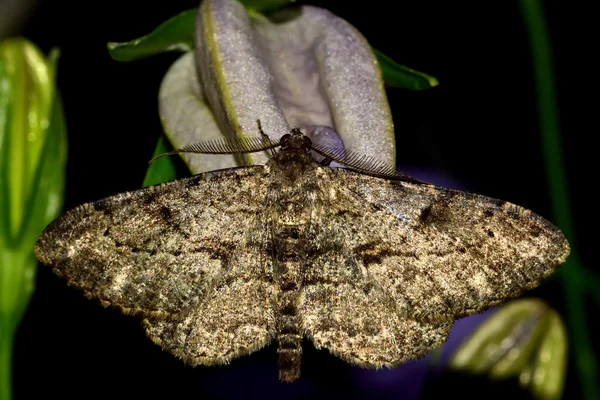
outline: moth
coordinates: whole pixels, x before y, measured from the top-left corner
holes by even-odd
[[[315,144],[297,128],[275,141],[264,134],[257,138],[218,140],[191,145],[171,153],[189,152],[219,154],[272,151],[268,164],[216,170],[88,203],[70,210],[50,224],[39,237],[35,250],[37,257],[68,282],[102,304],[142,318],[148,338],[191,365],[219,365],[257,350],[276,340],[280,380],[288,383],[300,378],[303,336],[348,362],[366,368],[394,367],[410,359],[419,358],[445,341],[455,320],[484,310],[518,296],[536,286],[566,260],[571,248],[559,229],[531,211],[505,201],[435,186],[396,172],[395,168],[350,151],[331,149]],[[331,168],[326,164],[333,160],[347,168]],[[315,152],[325,158],[320,164],[314,158]]]

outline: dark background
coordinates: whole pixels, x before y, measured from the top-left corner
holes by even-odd
[[[326,7],[358,28],[373,46],[402,64],[437,77],[440,87],[420,92],[389,88],[388,95],[396,128],[398,163],[411,171],[423,167],[461,188],[520,204],[552,220],[541,150],[528,37],[516,1],[474,2],[350,2],[316,1],[307,3]],[[275,347],[271,346],[226,367],[190,369],[146,339],[139,320],[100,307],[51,273],[50,269],[40,265],[36,290],[19,332],[15,350],[14,393],[16,399],[49,396],[85,398],[110,396],[216,398],[231,398],[244,395],[267,398],[378,397],[410,398],[411,389],[380,385],[364,385],[353,368],[306,342],[302,381],[289,386],[277,383]],[[30,39],[46,53],[54,46],[61,49],[57,80],[64,104],[69,138],[69,155],[65,209],[140,186],[161,129],[157,108],[157,93],[163,74],[179,54],[165,54],[127,64],[111,60],[105,47],[108,41],[127,41],[146,34],[169,17],[197,5],[196,1],[149,2],[108,0],[101,2],[42,1],[16,32]],[[593,30],[591,3],[549,1],[544,3],[554,54],[563,145],[576,230],[575,240],[585,265],[593,268],[593,227],[596,223],[595,173],[590,168],[598,150],[588,139],[597,130],[597,91],[594,82],[597,29]],[[445,375],[429,377],[424,398],[455,395],[468,398],[504,394],[521,397],[514,384],[497,385]],[[560,284],[552,281],[533,291],[562,313],[564,309]],[[578,398],[580,385],[570,362],[566,398]],[[592,321],[598,310],[590,307]]]

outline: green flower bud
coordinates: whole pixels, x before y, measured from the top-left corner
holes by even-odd
[[[481,325],[476,332],[457,349],[450,361],[450,368],[461,371],[477,374],[486,374],[493,379],[502,379],[518,377],[522,387],[530,390],[536,398],[547,400],[560,399],[564,386],[567,356],[567,336],[561,319],[555,311],[538,299],[524,299],[514,301],[499,310]]]
[[[14,334],[25,311],[34,287],[37,262],[33,250],[37,237],[44,227],[60,213],[63,201],[67,143],[62,108],[55,89],[55,67],[58,53],[54,50],[48,59],[31,43],[24,39],[16,38],[0,42],[0,354],[0,399],[10,399],[10,373],[12,346]]]
[[[306,5],[290,8],[286,6],[291,0],[203,0],[198,9],[185,11],[169,19],[147,35],[128,42],[107,44],[110,54],[115,60],[128,61],[167,51],[182,51],[187,52],[171,66],[163,80],[159,95],[159,110],[165,133],[172,145],[177,148],[196,142],[224,137],[258,136],[257,119],[261,120],[265,132],[275,139],[289,132],[291,127],[302,128],[309,136],[322,128],[329,128],[340,135],[340,143],[391,165],[395,163],[395,148],[393,124],[384,85],[420,90],[438,85],[435,78],[398,64],[372,48],[364,37],[346,21],[324,9]],[[268,156],[263,153],[236,155],[202,156],[187,153],[181,155],[192,174],[242,165],[264,164]],[[173,178],[174,168],[164,158],[150,166],[145,184],[157,183],[166,178]],[[157,151],[166,149],[164,139],[157,147]]]

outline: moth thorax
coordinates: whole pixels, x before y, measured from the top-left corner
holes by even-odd
[[[281,172],[284,177],[291,183],[303,175],[307,171],[314,169],[316,164],[314,159],[304,150],[300,151],[279,152],[274,160],[275,165]]]

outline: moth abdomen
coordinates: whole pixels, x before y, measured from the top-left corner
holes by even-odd
[[[276,207],[278,211],[277,218],[273,222],[273,238],[276,245],[275,262],[277,293],[275,306],[277,322],[277,331],[276,335],[278,346],[278,366],[280,379],[285,382],[293,382],[299,378],[301,372],[302,342],[303,335],[302,326],[302,319],[298,309],[298,301],[302,285],[302,257],[300,257],[306,226],[308,211],[299,201],[281,201]]]

